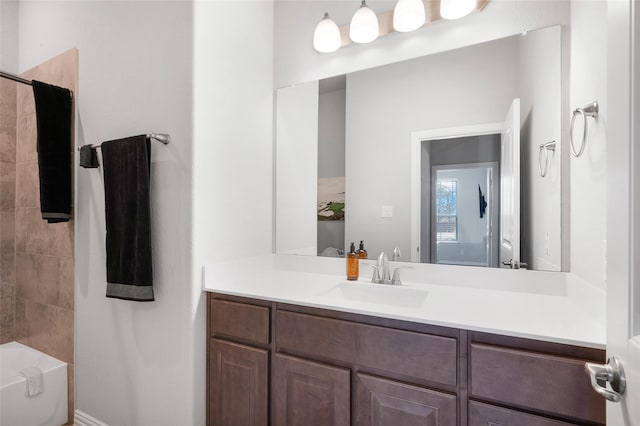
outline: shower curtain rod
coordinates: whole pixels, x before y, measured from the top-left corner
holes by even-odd
[[[32,86],[32,81],[31,81],[10,73],[2,71],[0,71],[0,77],[15,81],[26,85]],[[68,89],[70,93],[72,100],[74,95],[72,91]]]
[[[163,143],[161,144],[167,145],[169,144],[171,139],[169,134],[161,134],[152,133],[145,135],[149,138],[157,141]],[[92,148],[96,149],[100,149],[101,148],[101,144],[94,144],[93,143]],[[77,150],[80,151],[82,147],[78,147]]]
[[[24,84],[28,85],[32,85],[31,81],[20,77],[16,75],[2,71],[0,71],[0,77],[5,78]]]

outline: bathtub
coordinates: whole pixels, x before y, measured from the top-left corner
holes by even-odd
[[[34,426],[38,425],[59,426],[67,423],[68,405],[67,374],[67,364],[29,347],[16,342],[11,342],[0,345],[0,426]],[[32,398],[25,396],[26,386],[26,378],[17,375],[21,370],[31,366],[36,366],[43,371],[44,392]]]

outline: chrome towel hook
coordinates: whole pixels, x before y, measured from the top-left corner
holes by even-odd
[[[582,108],[578,108],[574,110],[572,115],[571,122],[569,140],[570,138],[570,144],[572,155],[576,157],[580,157],[583,153],[586,146],[587,130],[588,130],[587,117],[597,118],[599,110],[599,105],[597,101],[595,101]],[[574,144],[573,137],[573,132],[575,121],[576,115],[581,115],[584,121],[584,126],[582,134],[582,138],[580,146],[580,149],[576,151]]]
[[[549,156],[548,152],[550,151],[555,152],[556,146],[556,141],[554,140],[543,144],[540,144],[539,149],[539,173],[541,177],[545,177],[547,172]],[[543,155],[544,152],[544,157]],[[543,165],[544,162],[544,167]]]

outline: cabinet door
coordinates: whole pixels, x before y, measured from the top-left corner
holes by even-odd
[[[274,360],[273,392],[274,400],[274,424],[280,426],[350,426],[350,370],[335,367],[292,357],[276,354]]]
[[[268,424],[268,351],[237,344],[216,339],[210,339],[210,378],[209,425],[240,425],[255,426]]]
[[[456,396],[381,378],[360,374],[356,374],[356,389],[354,411],[355,420],[354,425],[359,426],[376,426],[391,425],[416,426],[421,425],[444,426],[455,426],[457,422],[457,411]]]

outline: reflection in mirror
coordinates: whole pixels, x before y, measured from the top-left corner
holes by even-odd
[[[525,267],[542,270],[561,271],[561,144],[548,156],[546,176],[538,174],[539,144],[561,139],[561,76],[560,27],[551,27],[511,37],[331,78],[278,89],[276,113],[276,253],[341,256],[350,242],[363,242],[371,258],[384,251],[391,257],[394,249],[403,256],[395,260],[495,267]]]

